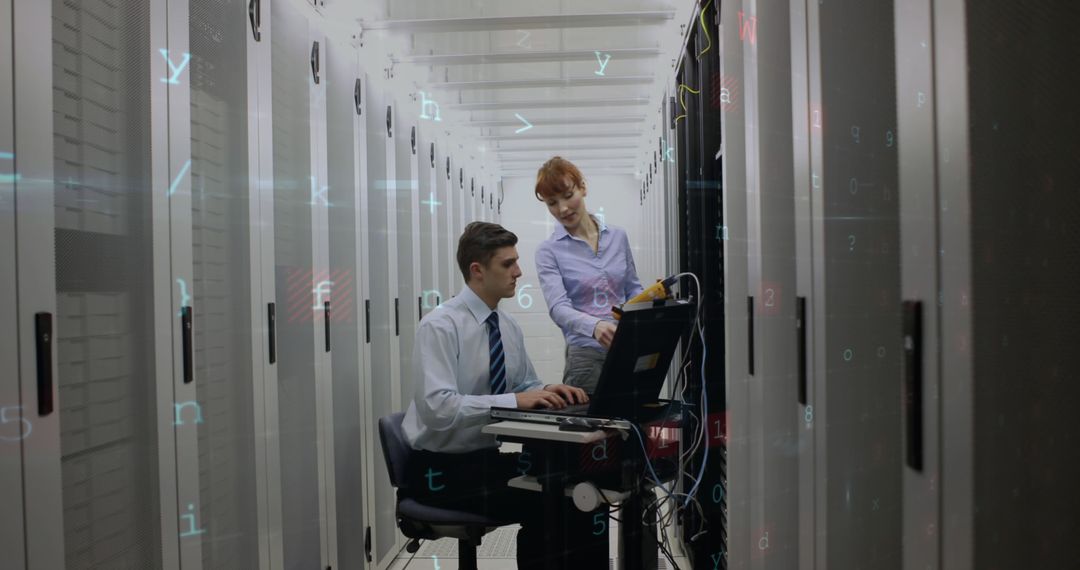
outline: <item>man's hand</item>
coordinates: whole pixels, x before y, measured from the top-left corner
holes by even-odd
[[[594,329],[593,336],[605,349],[610,349],[616,329],[616,325],[610,321],[600,320],[597,323]]]
[[[538,409],[542,408],[555,409],[561,409],[565,407],[566,403],[560,395],[546,390],[531,390],[523,392],[519,392],[515,394],[518,409]]]
[[[582,388],[561,384],[549,384],[544,386],[543,390],[557,394],[570,404],[578,404],[588,402],[588,395]]]

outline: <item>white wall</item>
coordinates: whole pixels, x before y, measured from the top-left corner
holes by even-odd
[[[540,290],[535,265],[535,254],[537,246],[552,233],[556,223],[543,203],[537,201],[534,195],[535,178],[531,177],[514,177],[504,179],[505,196],[502,213],[502,225],[519,236],[518,250],[524,275],[519,280],[519,299],[506,299],[501,306],[504,311],[512,313],[524,331],[527,350],[542,381],[546,383],[560,382],[562,377],[565,344],[561,331],[548,316],[546,303]],[[588,187],[587,205],[590,212],[603,215],[608,223],[621,227],[627,231],[642,283],[651,282],[660,275],[649,275],[650,271],[642,265],[639,246],[645,234],[642,227],[638,194],[640,183],[633,175],[589,176],[587,169],[584,173]],[[525,294],[532,298],[531,307]]]

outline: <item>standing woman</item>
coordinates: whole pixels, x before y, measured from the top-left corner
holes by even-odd
[[[587,192],[585,181],[579,169],[569,161],[557,156],[547,161],[538,171],[535,193],[538,200],[545,202],[550,213],[560,224],[536,251],[536,265],[541,287],[552,319],[563,331],[567,346],[563,383],[581,388],[590,394],[595,391],[605,357],[614,335],[616,325],[611,308],[642,292],[625,230],[607,224],[589,213],[584,202]]]

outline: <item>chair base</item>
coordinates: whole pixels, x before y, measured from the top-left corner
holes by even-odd
[[[477,561],[477,545],[473,544],[471,540],[463,540],[459,539],[458,543],[459,547],[459,568],[462,570],[478,570]]]

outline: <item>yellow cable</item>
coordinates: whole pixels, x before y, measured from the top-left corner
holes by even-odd
[[[687,116],[686,112],[687,110],[684,99],[684,95],[683,90],[687,90],[694,94],[700,94],[700,91],[697,91],[684,84],[680,84],[678,88],[679,90],[679,101],[684,113],[683,115],[680,115],[675,118],[676,123],[681,119]]]
[[[705,53],[711,49],[711,38],[708,33],[704,20],[704,16],[712,0],[708,0],[708,1],[702,9],[700,13],[700,26],[708,41],[709,42],[707,46],[703,51],[698,54],[698,58]]]

